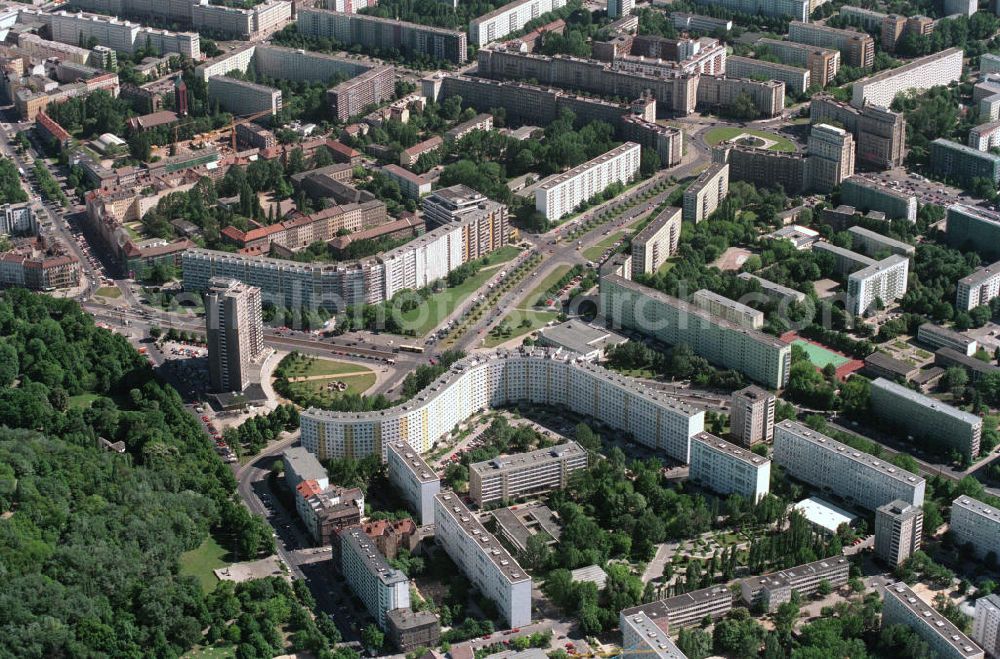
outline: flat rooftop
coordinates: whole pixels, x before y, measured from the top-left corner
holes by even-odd
[[[960,496],[954,500],[953,507],[959,507],[970,511],[982,517],[989,519],[996,524],[1000,524],[1000,510],[974,498],[965,496]]]
[[[913,617],[935,633],[954,649],[955,656],[982,656],[983,650],[979,647],[953,624],[936,610],[922,600],[903,582],[899,582],[890,586],[885,589],[885,597],[895,599],[912,613]]]
[[[610,330],[575,319],[571,319],[540,331],[544,343],[553,347],[563,348],[582,355],[627,341],[626,337],[620,335]]]
[[[450,516],[467,536],[474,539],[482,555],[486,557],[510,583],[518,583],[530,579],[517,562],[493,535],[488,532],[475,514],[469,511],[459,497],[451,492],[443,492],[435,495],[436,500],[440,503],[446,514]]]
[[[576,353],[536,347],[523,347],[512,350],[498,350],[494,352],[480,353],[467,357],[453,364],[451,368],[410,400],[388,409],[369,412],[337,412],[310,407],[306,412],[320,418],[337,420],[372,421],[387,419],[428,404],[443,393],[464,371],[504,360],[535,359],[566,363],[580,370],[589,372],[602,380],[622,389],[641,395],[644,399],[672,412],[690,417],[703,413],[701,409],[678,400],[648,387],[639,381],[618,374],[589,362]]]
[[[663,659],[685,659],[686,657],[674,644],[665,630],[661,628],[641,610],[626,616],[623,611],[624,624],[630,626],[642,640],[644,648],[623,648],[629,654],[641,652],[645,654],[650,654]]]
[[[914,246],[860,226],[853,226],[848,229],[848,233],[850,233],[875,242],[890,249],[895,249],[903,251],[907,253],[912,253],[916,250]]]
[[[811,523],[822,528],[831,533],[835,533],[842,524],[850,525],[857,519],[855,515],[818,497],[810,497],[795,504],[793,508],[799,512]]]
[[[375,541],[365,534],[360,524],[343,529],[340,533],[340,542],[347,546],[341,551],[351,551],[361,558],[368,572],[388,586],[409,580],[403,572],[392,567],[376,547]]]
[[[387,445],[387,450],[395,454],[400,458],[400,462],[407,468],[415,480],[421,483],[425,483],[438,481],[439,477],[431,467],[424,461],[422,457],[405,442],[392,442]]]
[[[643,243],[648,241],[658,232],[671,221],[681,215],[683,209],[676,207],[667,207],[662,211],[639,232],[632,239],[632,243]]]
[[[976,270],[971,274],[959,280],[959,284],[964,286],[975,287],[995,277],[1000,276],[1000,261],[985,266]]]
[[[500,456],[493,459],[475,463],[469,465],[470,472],[475,472],[485,477],[504,471],[519,469],[558,460],[569,459],[576,456],[586,457],[587,453],[575,440],[554,446],[529,452]]]
[[[871,387],[883,390],[914,403],[941,413],[953,418],[964,422],[972,426],[981,425],[982,419],[978,416],[941,402],[883,378],[879,378],[871,383]]]
[[[779,349],[791,345],[773,336],[757,330],[746,328],[703,310],[694,305],[659,291],[619,276],[612,275],[603,279],[611,283],[661,303],[671,306],[688,315],[701,318],[706,321],[720,327],[752,337],[756,342]]]
[[[317,480],[326,479],[328,476],[327,472],[316,457],[306,449],[300,446],[286,449],[283,454],[283,462],[286,468],[291,469],[303,480]]]
[[[692,443],[696,442],[709,448],[714,452],[722,454],[754,467],[759,468],[771,462],[769,458],[763,457],[754,453],[749,450],[733,444],[707,432],[700,432],[692,437]]]
[[[965,54],[961,48],[950,48],[945,50],[923,57],[914,60],[897,68],[886,70],[870,77],[859,80],[858,83],[865,85],[880,82],[884,80],[891,79],[899,75],[904,75],[914,70],[942,59],[947,58],[957,53],[961,56]]]
[[[791,298],[800,301],[804,300],[806,296],[803,292],[781,285],[747,272],[743,272],[738,275],[739,278],[748,281],[756,281],[764,291],[769,291],[781,296]]]
[[[625,142],[625,143],[595,158],[565,172],[552,175],[541,182],[537,189],[550,189],[587,171],[629,151],[640,146],[633,142]]]
[[[862,468],[880,471],[893,479],[912,487],[916,487],[924,479],[867,453],[863,453],[814,430],[803,424],[795,421],[785,420],[775,426],[790,433],[826,451],[842,455]]]
[[[491,513],[499,528],[503,530],[504,534],[513,539],[519,550],[525,548],[530,537],[540,532],[547,534],[552,540],[557,542],[561,535],[561,527],[554,512],[542,503],[536,503],[495,509]]]

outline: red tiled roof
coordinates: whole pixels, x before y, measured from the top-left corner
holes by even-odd
[[[419,155],[442,146],[444,142],[443,138],[439,136],[435,136],[431,138],[415,145],[403,152],[411,156]]]
[[[361,153],[337,140],[327,140],[326,145],[327,148],[348,158],[355,158],[361,156]]]
[[[297,495],[306,498],[322,493],[322,489],[316,480],[308,480],[299,483],[296,487]]]

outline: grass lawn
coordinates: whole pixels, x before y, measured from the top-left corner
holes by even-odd
[[[361,365],[352,363],[319,358],[301,358],[295,362],[287,366],[287,373],[289,378],[318,376],[323,375],[338,375],[348,373],[356,373],[360,372],[371,373],[371,369]]]
[[[324,398],[333,399],[348,394],[362,394],[376,382],[376,373],[370,372],[365,374],[346,376],[340,376],[290,383],[290,387],[294,395],[298,396],[298,392],[306,392],[319,395]],[[347,386],[346,391],[342,392],[327,389],[327,384],[336,381],[344,382]]]
[[[537,285],[530,291],[524,299],[524,303],[518,308],[524,308],[525,305],[534,305],[540,296],[547,291],[559,281],[572,267],[568,265],[559,265]]]
[[[118,287],[112,286],[107,287],[102,287],[98,289],[95,293],[95,295],[108,298],[119,298],[123,295],[121,291]]]
[[[792,343],[801,347],[805,350],[810,361],[817,367],[821,369],[827,365],[832,363],[836,368],[851,360],[846,357],[837,354],[829,350],[800,339],[796,339]]]
[[[660,267],[657,272],[659,274],[665,274],[675,266],[679,258],[680,257],[673,257],[666,260]]]
[[[406,328],[414,330],[418,337],[422,337],[436,327],[463,302],[495,275],[499,266],[515,258],[521,250],[513,246],[505,246],[488,257],[488,264],[476,274],[468,278],[460,285],[431,295],[421,305],[400,315]]]
[[[76,408],[85,409],[90,407],[95,400],[96,400],[102,397],[98,394],[88,393],[68,397],[68,404],[70,408]]]
[[[503,318],[501,324],[506,323],[512,330],[512,334],[505,336],[495,336],[491,334],[484,339],[484,347],[491,348],[500,344],[533,332],[547,325],[550,321],[554,321],[558,316],[557,312],[518,308],[512,311]],[[526,319],[531,323],[525,326],[520,325]]]
[[[210,535],[202,543],[198,548],[184,553],[180,556],[180,574],[193,576],[197,578],[206,593],[211,592],[219,582],[212,570],[226,566],[230,563],[225,560],[229,552],[219,544],[215,537]]]
[[[720,143],[734,138],[742,134],[748,134],[767,139],[774,140],[776,143],[768,148],[771,150],[785,152],[793,152],[796,150],[794,144],[786,138],[780,135],[769,132],[737,127],[720,127],[709,130],[705,135],[705,139],[709,146],[714,146]]]
[[[199,646],[182,655],[182,659],[233,659],[236,655],[236,650],[235,646],[229,645],[214,645],[205,647]]]
[[[583,250],[583,256],[590,261],[597,261],[606,249],[610,248],[616,241],[621,240],[624,236],[624,231],[619,231],[610,234],[593,246]]]

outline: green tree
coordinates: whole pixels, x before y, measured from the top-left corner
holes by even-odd
[[[370,624],[362,630],[361,637],[362,644],[365,648],[374,653],[378,652],[383,648],[385,640],[385,634],[374,624]]]

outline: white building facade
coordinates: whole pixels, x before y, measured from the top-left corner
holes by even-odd
[[[543,214],[550,220],[556,220],[573,211],[582,203],[601,193],[613,183],[626,184],[638,174],[640,167],[641,146],[633,142],[628,142],[596,158],[563,173],[554,175],[541,182],[535,192],[536,210]]]
[[[722,495],[738,494],[754,504],[769,492],[770,460],[703,431],[691,439],[691,452],[690,479]]]
[[[897,499],[922,507],[926,484],[924,479],[870,455],[860,452],[797,422],[787,420],[775,425],[773,460],[786,469],[790,476],[842,498],[870,511]]]
[[[386,410],[361,413],[339,413],[311,408],[301,413],[302,445],[319,456],[321,460],[351,456],[359,457],[375,453],[383,457],[387,443],[403,442],[419,453],[427,452],[435,441],[477,411],[523,401],[565,408],[599,420],[631,436],[638,442],[680,462],[689,463],[690,439],[704,428],[704,412],[572,355],[539,349],[526,349],[513,352],[488,353],[460,360],[446,373],[411,400]]]
[[[511,628],[528,625],[532,620],[531,607],[532,580],[494,536],[486,530],[475,515],[468,510],[457,495],[450,492],[443,492],[435,496],[435,539],[461,571],[484,595],[495,603],[501,615]]]

